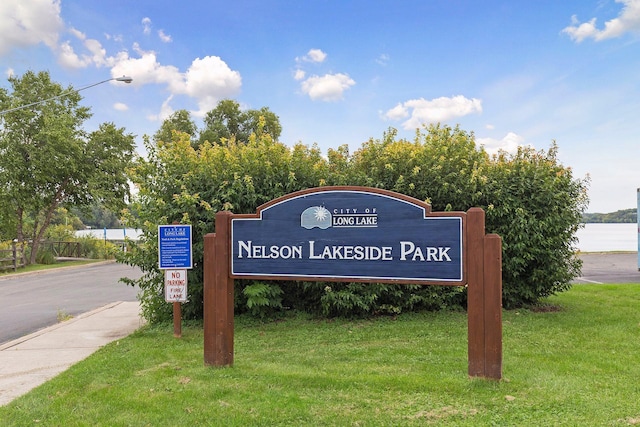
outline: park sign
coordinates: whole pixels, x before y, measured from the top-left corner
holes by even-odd
[[[500,379],[502,374],[502,249],[500,235],[485,234],[485,212],[480,208],[472,208],[465,212],[431,212],[430,205],[412,197],[377,188],[341,186],[314,188],[292,193],[258,206],[255,214],[234,214],[228,210],[216,213],[215,232],[204,236],[204,359],[206,365],[227,366],[233,365],[234,331],[234,279],[295,280],[301,281],[387,283],[462,286],[467,288],[468,344],[468,371],[470,376]]]
[[[231,276],[236,277],[258,277],[278,279],[362,281],[381,282],[422,282],[458,285],[464,282],[463,247],[464,213],[430,213],[430,206],[415,199],[373,190],[335,188],[330,190],[300,193],[274,201],[261,207],[255,215],[236,215],[231,221]]]
[[[192,242],[192,232],[191,225],[174,224],[170,225],[158,225],[158,243],[159,269],[189,269],[193,268]]]

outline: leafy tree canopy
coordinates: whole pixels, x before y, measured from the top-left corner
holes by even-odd
[[[72,213],[76,215],[78,219],[81,223],[83,228],[89,227],[98,229],[107,228],[117,228],[121,226],[119,211],[108,209],[103,205],[96,201],[90,205],[72,209]],[[74,229],[81,229],[78,227],[74,224]]]
[[[282,129],[279,121],[279,117],[266,107],[242,111],[238,102],[228,99],[219,102],[216,107],[209,111],[204,118],[204,125],[202,129],[198,129],[190,114],[187,110],[179,110],[163,121],[161,127],[153,136],[152,140],[157,144],[162,141],[166,143],[173,140],[173,132],[180,132],[190,136],[191,145],[195,148],[207,141],[214,145],[224,143],[233,140],[246,144],[252,134],[267,133],[275,142],[280,137]]]
[[[250,135],[246,143],[231,139],[225,144],[204,143],[194,149],[187,134],[174,133],[172,142],[146,146],[150,156],[136,165],[132,178],[141,191],[134,207],[140,213],[129,224],[143,230],[142,244],[124,256],[124,261],[141,267],[145,275],[135,283],[140,287],[144,314],[151,322],[171,319],[171,308],[162,298],[163,277],[157,265],[157,225],[177,222],[193,225],[194,269],[189,271],[189,302],[184,305],[184,318],[199,318],[202,314],[203,235],[215,231],[215,212],[228,209],[236,213],[254,213],[258,206],[293,191],[325,185],[364,185],[393,190],[430,202],[435,211],[450,210],[465,211],[474,206],[485,208],[488,232],[498,233],[503,239],[503,302],[506,308],[536,303],[540,298],[569,288],[571,279],[579,273],[580,262],[574,251],[575,233],[586,205],[586,180],[575,179],[570,169],[558,163],[555,143],[548,151],[523,148],[513,155],[505,153],[491,157],[475,143],[474,135],[455,127],[432,125],[417,132],[413,141],[398,138],[395,130],[391,129],[379,140],[372,138],[352,154],[346,146],[330,149],[324,157],[317,146],[310,147],[300,144],[290,148],[276,141],[262,128]],[[376,284],[341,284],[237,281],[236,309],[262,316],[287,307],[333,316],[369,315],[375,313],[398,313],[406,310],[435,309],[465,304],[465,288]]]
[[[166,119],[163,122],[159,130],[154,134],[153,139],[156,144],[161,141],[170,142],[173,137],[172,132],[177,131],[189,135],[194,144],[198,133],[197,127],[187,110],[178,110],[172,114]]]
[[[19,77],[10,77],[12,92],[5,90],[0,91],[0,107],[4,110],[45,100],[27,108],[11,111],[0,116],[0,181],[3,185],[0,194],[4,216],[12,218],[11,226],[20,242],[31,240],[30,263],[35,262],[38,246],[58,207],[82,206],[97,200],[112,208],[122,208],[129,190],[126,172],[134,157],[134,137],[111,123],[101,124],[98,130],[88,133],[82,128],[83,122],[91,116],[89,108],[80,105],[81,96],[71,86],[65,89],[51,80],[47,72],[35,73],[30,71]]]
[[[219,102],[217,106],[206,114],[204,121],[204,128],[201,132],[199,139],[199,144],[208,141],[213,144],[219,144],[224,141],[229,141],[233,137],[237,141],[247,143],[251,134],[255,134],[259,131],[269,134],[275,142],[279,139],[281,132],[281,126],[278,117],[265,106],[258,110],[251,109],[246,111],[241,111],[240,106],[237,102],[229,99],[226,99]],[[264,118],[264,122],[260,124],[260,117]]]

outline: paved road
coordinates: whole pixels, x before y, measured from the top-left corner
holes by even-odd
[[[597,284],[606,283],[640,283],[640,271],[638,271],[638,254],[634,252],[632,253],[595,253],[581,254],[580,257],[583,261],[582,276],[574,281],[574,283],[593,283]]]
[[[119,278],[124,277],[137,278],[141,276],[140,269],[114,263],[100,263],[83,267],[63,268],[39,273],[4,277],[0,279],[0,289],[2,305],[0,309],[0,344],[20,337],[40,329],[57,323],[59,315],[68,315],[75,316],[116,301],[136,301],[137,289],[119,282]]]

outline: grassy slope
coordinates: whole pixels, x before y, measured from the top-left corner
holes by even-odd
[[[111,344],[48,383],[0,409],[0,425],[102,425],[106,426],[137,425],[292,425],[532,425],[536,426],[577,425],[640,425],[640,285],[577,285],[570,292],[548,299],[561,311],[537,313],[526,310],[504,312],[504,381],[496,382],[467,378],[466,314],[447,312],[403,315],[399,317],[356,321],[307,319],[299,315],[266,325],[242,318],[236,321],[235,360],[234,368],[212,368],[203,366],[202,332],[200,327],[183,327],[183,339],[173,339],[171,326],[144,329],[127,338]]]

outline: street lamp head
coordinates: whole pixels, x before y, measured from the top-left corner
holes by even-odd
[[[126,83],[128,84],[132,82],[132,77],[127,76],[124,76],[116,78],[114,80]]]

